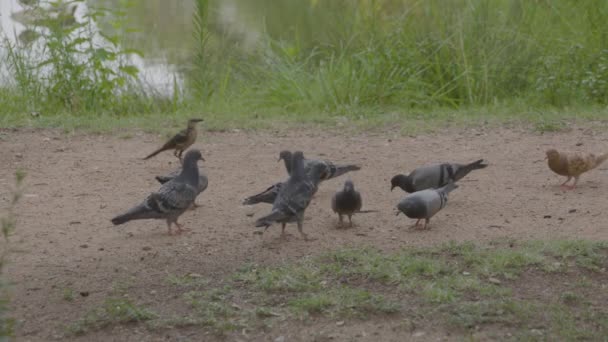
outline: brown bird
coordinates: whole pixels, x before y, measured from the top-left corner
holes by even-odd
[[[597,156],[591,153],[583,154],[585,153],[559,152],[553,148],[546,151],[546,158],[548,161],[548,165],[551,170],[559,175],[566,176],[567,180],[560,186],[569,189],[574,189],[579,179],[580,175],[597,167],[603,162],[608,159],[608,153]],[[573,178],[575,179],[573,185],[565,185]]]
[[[181,131],[174,136],[160,148],[143,159],[146,160],[156,155],[161,152],[168,150],[174,149],[174,155],[181,160],[182,153],[195,142],[197,136],[196,123],[203,121],[202,119],[189,119],[187,128]]]

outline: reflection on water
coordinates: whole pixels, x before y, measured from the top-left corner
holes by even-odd
[[[0,26],[2,30],[1,34],[13,45],[25,52],[25,56],[29,58],[33,66],[45,60],[45,45],[38,31],[46,30],[40,19],[52,11],[51,15],[63,24],[69,25],[70,21],[83,22],[89,10],[86,2],[71,3],[68,8],[50,9],[47,3],[41,2],[39,6],[25,6],[17,0],[0,0]],[[148,92],[165,96],[171,96],[174,92],[175,85],[181,88],[183,82],[174,65],[169,64],[164,58],[158,56],[153,59],[145,59],[132,53],[126,62],[135,66],[139,69],[139,80]],[[92,27],[88,28],[94,33],[93,42],[95,46],[112,49],[99,33],[98,23],[92,22]],[[0,83],[9,84],[15,82],[10,77],[7,63],[0,63]],[[47,65],[39,71],[42,78],[49,73],[51,66]],[[7,53],[6,46],[0,46],[0,60],[4,60]],[[85,28],[78,28],[71,34],[78,36],[90,33],[84,32]],[[111,67],[118,68],[118,62]],[[78,55],[74,58],[85,58]],[[27,0],[21,0],[24,4]],[[46,14],[41,12],[47,10]]]

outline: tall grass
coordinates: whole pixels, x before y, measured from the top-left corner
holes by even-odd
[[[174,38],[183,43],[160,45],[187,47],[190,55],[177,61],[187,86],[183,93],[175,93],[170,106],[159,106],[154,94],[144,101],[136,89],[133,96],[80,108],[58,103],[59,111],[97,113],[102,106],[114,116],[165,111],[218,113],[227,120],[237,112],[241,117],[276,116],[317,117],[321,115],[352,115],[370,117],[387,112],[462,110],[469,108],[494,108],[522,103],[538,111],[604,106],[608,103],[608,7],[607,1],[535,0],[280,0],[193,0],[192,22],[188,25],[176,22],[175,26],[190,32],[177,32]],[[16,78],[31,81],[21,70],[18,59],[9,59]],[[160,22],[171,30],[171,15],[165,15]],[[130,9],[126,18],[141,15],[136,5]],[[0,99],[11,96],[9,90],[0,90]],[[31,99],[23,96],[15,99],[25,105]],[[120,7],[123,0],[103,0]]]

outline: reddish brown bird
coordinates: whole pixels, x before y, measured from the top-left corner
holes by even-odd
[[[181,131],[174,136],[160,148],[144,158],[146,160],[164,151],[174,149],[174,155],[181,160],[182,153],[195,142],[197,136],[196,123],[203,121],[202,119],[189,119],[187,128]]]
[[[608,153],[597,156],[591,153],[565,152],[559,152],[555,149],[550,149],[546,151],[546,158],[548,161],[548,165],[551,170],[559,175],[566,176],[567,180],[560,186],[571,190],[575,188],[581,174],[589,171],[597,167],[606,160],[608,159]],[[571,185],[566,185],[573,177],[575,182]]]

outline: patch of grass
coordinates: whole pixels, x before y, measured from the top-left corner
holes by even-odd
[[[201,276],[202,275],[189,273],[183,276],[178,276],[170,274],[167,277],[167,281],[169,284],[181,287],[201,287],[209,284],[209,280],[206,279]]]
[[[278,323],[295,319],[322,318],[357,319],[384,318],[389,315],[398,321],[405,321],[410,330],[422,321],[435,327],[451,331],[458,337],[465,337],[476,331],[487,331],[497,338],[564,340],[580,339],[597,340],[608,333],[608,311],[603,304],[605,258],[608,254],[606,242],[574,241],[540,241],[522,242],[511,240],[498,240],[481,247],[472,243],[451,243],[429,248],[410,248],[390,253],[371,248],[343,249],[274,266],[246,265],[239,270],[225,283],[217,284],[205,283],[204,288],[199,286],[199,276],[168,277],[169,284],[189,290],[181,297],[188,312],[155,319],[152,315],[139,314],[136,308],[112,312],[106,307],[89,314],[71,330],[78,332],[122,322],[149,320],[146,326],[154,328],[196,327],[217,335],[225,335],[239,330],[262,331]],[[560,263],[559,271],[549,266]]]
[[[74,293],[73,289],[69,288],[65,288],[62,293],[62,298],[67,301],[73,301],[75,297],[75,293]]]
[[[111,325],[118,324],[137,323],[147,321],[158,317],[155,313],[148,309],[139,307],[126,299],[120,298],[109,298],[99,307],[92,310],[85,314],[83,318],[75,322],[68,326],[68,331],[75,334],[83,334],[90,330],[96,330],[104,328]]]

